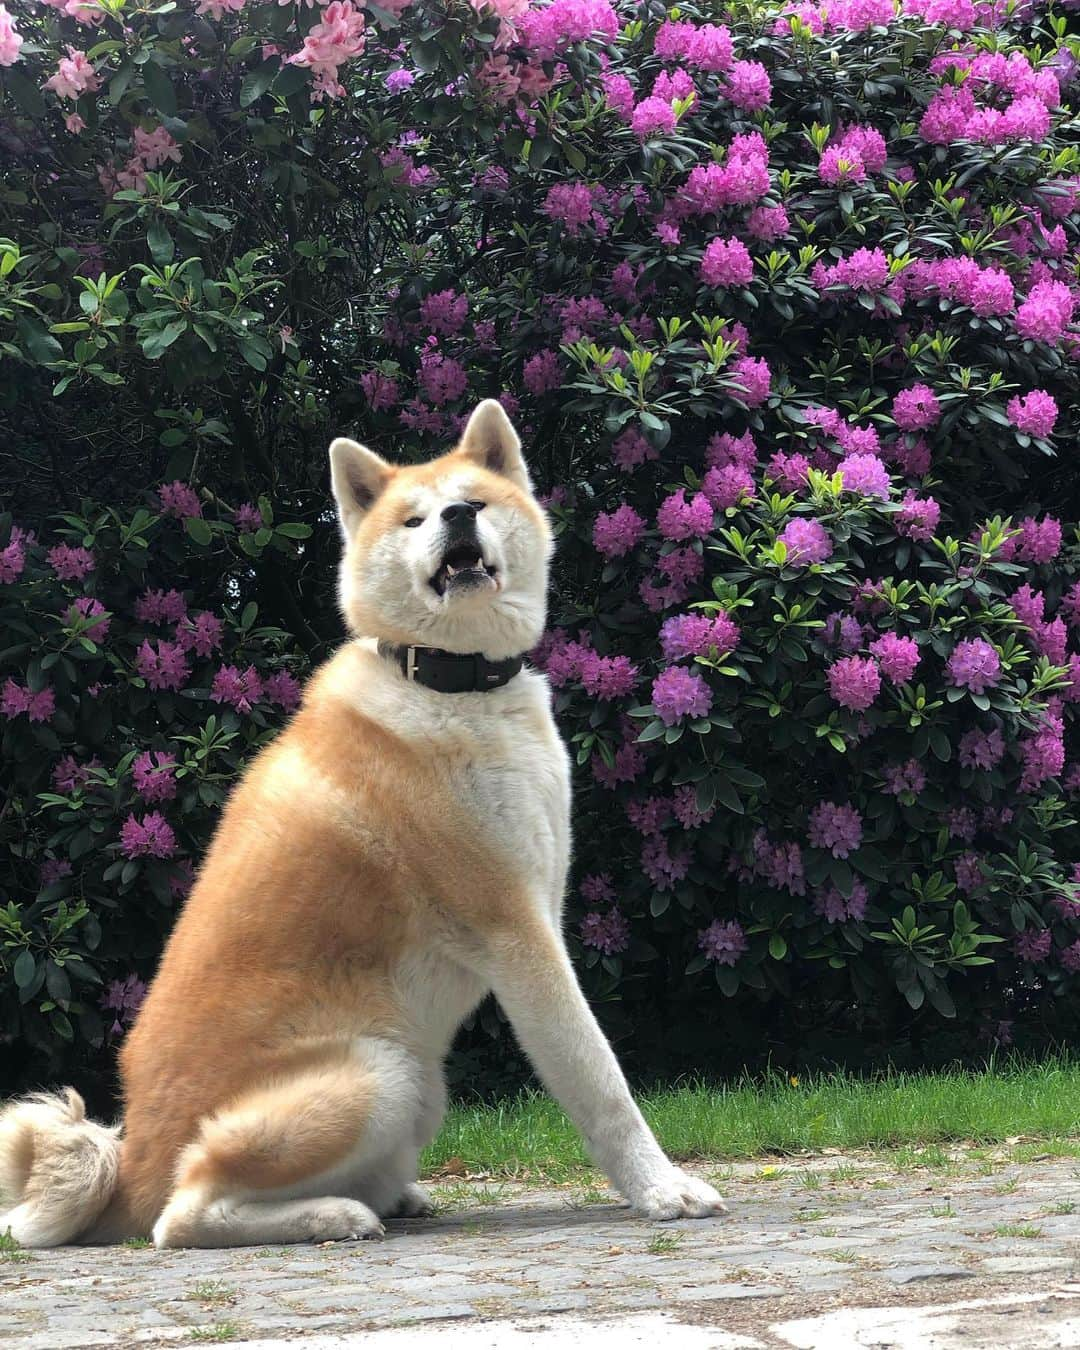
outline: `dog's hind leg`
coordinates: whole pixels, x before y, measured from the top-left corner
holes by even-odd
[[[352,1048],[339,1061],[252,1090],[203,1122],[198,1137],[181,1155],[174,1192],[153,1229],[157,1247],[222,1247],[381,1237],[384,1230],[375,1209],[356,1197],[350,1182],[352,1175],[386,1152],[415,1107],[406,1076],[395,1071],[407,1057],[388,1052],[380,1042],[368,1042],[375,1052],[363,1054]]]

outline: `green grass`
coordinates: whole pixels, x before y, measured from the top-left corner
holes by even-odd
[[[23,1250],[12,1236],[9,1229],[0,1233],[0,1262],[11,1264],[25,1263],[33,1260],[32,1253]]]
[[[821,1150],[894,1149],[903,1168],[947,1168],[953,1164],[942,1146],[961,1142],[986,1145],[1023,1137],[1012,1156],[1019,1161],[1042,1154],[1080,1157],[1080,1061],[1062,1058],[1033,1064],[1011,1063],[979,1071],[960,1070],[922,1074],[898,1073],[863,1079],[846,1073],[801,1078],[795,1085],[782,1074],[721,1087],[693,1084],[641,1094],[642,1110],[667,1151],[677,1159],[739,1159]],[[423,1157],[424,1170],[436,1172],[452,1160],[454,1170],[505,1177],[541,1175],[554,1182],[578,1179],[588,1164],[577,1133],[553,1100],[537,1092],[492,1105],[456,1105],[450,1110],[442,1132]]]
[[[222,1343],[235,1339],[240,1334],[240,1328],[236,1323],[223,1322],[214,1324],[192,1328],[188,1333],[189,1339],[198,1342]]]

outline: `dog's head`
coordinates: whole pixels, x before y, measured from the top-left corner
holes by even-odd
[[[543,631],[551,534],[546,518],[533,494],[518,436],[498,401],[485,400],[474,410],[457,448],[424,465],[396,467],[352,440],[336,439],[330,447],[331,477],[345,543],[340,574],[339,600],[349,631],[402,644],[423,644],[454,652],[479,652],[496,661],[534,647]]]

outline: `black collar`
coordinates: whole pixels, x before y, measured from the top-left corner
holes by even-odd
[[[409,681],[415,682],[440,693],[486,692],[505,686],[523,667],[525,657],[519,656],[500,661],[491,661],[479,653],[458,654],[431,647],[417,645],[401,646],[379,641],[378,649],[381,654],[394,662]]]

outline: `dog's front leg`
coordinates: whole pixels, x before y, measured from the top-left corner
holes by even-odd
[[[537,916],[489,940],[490,982],[520,1041],[542,1080],[581,1131],[591,1156],[635,1209],[651,1219],[667,1220],[682,1217],[708,1217],[725,1211],[721,1197],[711,1186],[674,1166],[662,1151],[631,1096],[623,1074],[580,989],[559,933]]]

